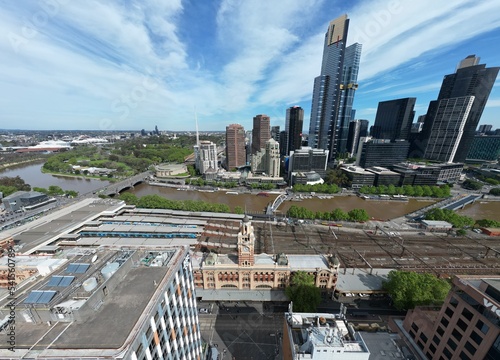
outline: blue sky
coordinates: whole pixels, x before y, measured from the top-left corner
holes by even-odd
[[[429,101],[437,97],[443,76],[454,72],[458,61],[473,53],[489,66],[500,66],[500,2],[496,0],[461,0],[447,1],[425,0],[369,0],[347,1],[317,0],[90,0],[82,1],[58,0],[0,1],[0,128],[17,129],[39,129],[152,130],[156,124],[160,130],[194,130],[194,113],[197,112],[200,130],[224,130],[227,124],[239,123],[249,130],[255,114],[268,114],[272,125],[284,126],[286,107],[300,104],[305,110],[304,130],[308,129],[313,81],[320,71],[324,35],[329,21],[345,13],[351,18],[348,44],[358,41],[363,44],[358,91],[355,98],[356,117],[373,121],[379,101],[411,96],[417,98],[416,115],[425,114]],[[496,80],[481,122],[500,128],[500,79]]]

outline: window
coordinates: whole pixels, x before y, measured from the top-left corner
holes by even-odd
[[[470,360],[470,357],[468,356],[462,351],[460,354],[460,356],[459,356],[461,360]]]
[[[463,320],[460,319],[457,321],[457,325],[461,330],[465,332],[466,331],[468,326]]]
[[[419,329],[417,325],[414,323],[412,323],[411,328],[416,332],[418,332],[418,328]]]
[[[454,310],[450,308],[446,308],[445,313],[449,318],[452,318],[454,311]]]
[[[483,339],[477,332],[473,331],[470,336],[473,341],[477,344],[480,345]]]
[[[430,344],[429,349],[432,353],[435,353],[436,349],[436,347],[432,344]]]
[[[462,338],[462,334],[457,330],[455,328],[452,332],[452,336],[458,341],[460,341]]]
[[[450,338],[447,342],[447,344],[452,350],[456,350],[457,346],[455,342]]]
[[[441,336],[443,336],[444,333],[444,329],[440,327],[437,328],[437,333]]]
[[[484,324],[485,323],[480,320],[478,320],[476,324],[476,328],[480,330],[483,334],[487,334],[487,333],[489,329],[488,325]]]
[[[443,317],[441,320],[441,324],[442,324],[446,327],[448,326],[449,322],[446,318]]]
[[[427,337],[423,332],[420,334],[420,339],[425,343],[427,343],[428,338]]]
[[[452,353],[446,348],[443,349],[443,354],[449,359],[451,359],[452,355]]]
[[[468,341],[467,341],[464,347],[465,347],[466,350],[469,351],[470,354],[474,355],[477,349]]]
[[[452,296],[450,299],[450,300],[449,304],[454,307],[456,307],[458,304],[458,300],[454,297]]]
[[[462,312],[462,314],[464,317],[470,321],[473,318],[474,314],[466,308],[464,308]]]

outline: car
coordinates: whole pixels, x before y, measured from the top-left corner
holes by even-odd
[[[199,313],[205,314],[209,314],[209,310],[205,308],[200,308],[199,311]]]

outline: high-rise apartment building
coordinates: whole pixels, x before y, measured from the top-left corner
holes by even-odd
[[[500,158],[500,136],[496,135],[476,135],[469,151],[467,158],[468,161],[480,160],[493,161],[498,161]]]
[[[352,120],[349,124],[348,138],[347,145],[347,152],[353,155],[357,154],[359,142],[360,138],[368,136],[368,124],[369,124],[368,120]]]
[[[199,324],[192,265],[190,259],[188,247],[178,248],[158,248],[150,247],[146,250],[130,248],[130,243],[127,249],[103,249],[74,251],[78,256],[56,270],[43,276],[36,276],[25,291],[20,292],[16,300],[15,334],[14,351],[9,350],[7,339],[0,347],[0,358],[5,359],[120,359],[144,360],[149,359],[202,359],[202,343]],[[11,312],[12,305],[7,298],[0,302],[0,314],[2,318]]]
[[[266,147],[252,156],[251,166],[252,172],[256,174],[261,174],[265,172],[266,176],[276,178],[280,176],[280,144],[273,139],[269,139],[266,144]]]
[[[285,124],[286,140],[285,138],[286,144],[281,145],[286,147],[284,150],[284,154],[287,155],[291,152],[301,147],[302,139],[303,121],[304,115],[304,111],[301,107],[297,106],[293,106],[286,110],[286,119]]]
[[[346,14],[336,19],[331,21],[325,36],[321,73],[314,81],[309,134],[309,147],[329,150],[330,159],[335,158],[337,152],[345,152],[347,145],[348,128],[350,120],[352,120],[352,107],[355,91],[358,87],[357,80],[361,50],[361,45],[356,43],[348,47],[346,45],[349,21]]]
[[[483,111],[494,83],[497,77],[500,67],[496,67],[486,68],[486,64],[479,64],[479,58],[472,55],[461,61],[455,73],[447,75],[444,77],[440,91],[437,100],[430,103],[426,116],[424,125],[422,131],[412,145],[410,156],[413,157],[423,156],[432,131],[433,125],[441,100],[469,96],[473,96],[474,100],[468,115],[464,126],[462,135],[455,153],[454,161],[459,162],[464,162],[471,146],[478,125]]]
[[[228,170],[240,167],[246,165],[245,133],[243,126],[236,124],[231,124],[226,127],[226,166]]]
[[[500,277],[482,278],[478,276],[460,276],[453,279],[453,287],[439,311],[433,311],[428,308],[417,308],[408,312],[403,324],[398,324],[398,331],[411,338],[416,350],[420,353],[422,358],[433,359],[495,360],[500,359]]]
[[[258,115],[253,118],[252,143],[252,155],[256,154],[260,150],[265,148],[265,143],[271,138],[270,125],[270,117],[266,115]]]
[[[444,99],[440,100],[434,119],[433,124],[424,155],[424,158],[431,160],[446,162],[450,163],[454,161],[459,144],[463,135],[464,127],[474,102],[474,95],[454,98]]]
[[[210,168],[212,172],[217,172],[218,168],[218,164],[217,147],[213,142],[207,141],[201,141],[196,145],[194,146],[195,160],[195,166],[199,173],[204,175]]]
[[[369,134],[373,137],[379,139],[389,139],[392,141],[399,139],[408,140],[415,113],[414,109],[416,98],[403,98],[387,101],[379,102],[372,134]]]
[[[409,144],[406,140],[401,140],[391,141],[388,139],[373,139],[369,137],[362,138],[359,144],[358,151],[356,158],[356,165],[365,168],[377,166],[390,168],[393,164],[401,162],[407,159]]]

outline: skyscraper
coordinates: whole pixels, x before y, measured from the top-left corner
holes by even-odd
[[[195,160],[195,166],[200,174],[204,174],[210,169],[216,173],[218,169],[218,165],[217,146],[212,142],[204,140],[206,141],[201,141],[196,145],[194,146]]]
[[[231,124],[226,127],[226,165],[228,170],[236,168],[242,166],[246,165],[245,135],[245,132],[243,126],[236,124]]]
[[[286,110],[286,120],[285,124],[286,140],[285,138],[286,144],[281,145],[286,147],[283,154],[288,155],[292,151],[294,151],[300,148],[302,141],[303,119],[304,115],[304,111],[301,107],[297,106],[293,106]]]
[[[253,118],[252,143],[252,155],[256,154],[260,150],[265,148],[266,142],[271,138],[270,127],[270,117],[266,115],[258,115]]]
[[[461,138],[454,156],[454,162],[464,162],[471,146],[478,124],[492,88],[498,74],[500,67],[486,68],[486,64],[479,64],[479,58],[474,55],[470,55],[465,59],[460,62],[455,73],[445,76],[437,100],[430,103],[426,116],[424,125],[421,134],[414,143],[410,152],[411,157],[422,156],[425,150],[432,131],[434,121],[441,100],[467,96],[474,96],[474,101],[466,120]]]
[[[272,126],[271,129],[271,138],[278,142],[280,141],[280,126],[278,125],[276,126]]]
[[[352,120],[349,125],[348,137],[347,146],[347,152],[355,156],[357,154],[359,142],[360,138],[368,136],[368,128],[369,120]]]
[[[472,106],[474,102],[474,95],[447,99],[442,99],[439,103],[436,114],[434,118],[432,129],[424,155],[425,159],[447,162],[459,162],[454,160],[455,158],[457,149],[463,135],[463,130],[470,112]]]
[[[346,48],[349,20],[345,14],[340,17],[331,21],[325,36],[321,73],[314,81],[313,96],[311,110],[311,116],[309,132],[309,146],[329,150],[330,159],[334,159],[337,153],[346,151],[349,121],[352,120],[352,108],[354,93],[357,88],[357,78],[362,45],[356,43]]]
[[[378,139],[388,139],[392,141],[399,139],[408,140],[415,113],[414,109],[416,98],[404,98],[380,102],[379,102],[372,134],[370,135]]]

